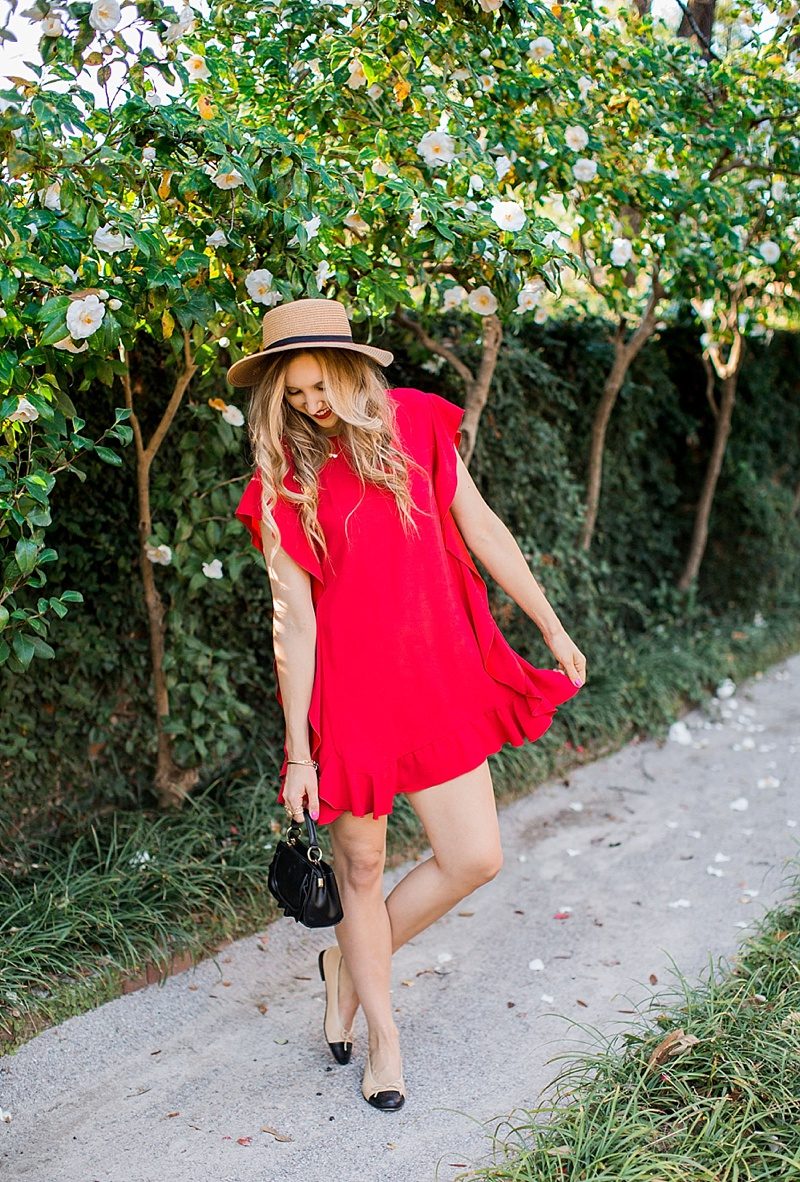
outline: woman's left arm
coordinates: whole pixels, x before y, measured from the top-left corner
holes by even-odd
[[[502,520],[483,499],[460,455],[457,461],[458,478],[457,490],[451,507],[454,519],[470,551],[479,559],[495,581],[539,627],[545,642],[562,669],[573,682],[586,680],[586,658],[567,633],[534,576],[514,536]]]

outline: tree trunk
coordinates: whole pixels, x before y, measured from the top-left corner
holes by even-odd
[[[142,393],[141,380],[132,380],[130,370],[130,355],[121,347],[120,352],[128,367],[122,378],[135,443],[138,514],[138,557],[148,624],[157,745],[157,757],[153,785],[162,808],[179,806],[199,780],[199,768],[181,768],[173,758],[173,737],[164,729],[170,715],[169,698],[164,671],[165,637],[166,633],[164,605],[155,581],[154,565],[147,556],[147,544],[152,532],[152,520],[150,500],[150,471],[155,457],[197,368],[190,351],[188,334],[184,333],[184,364],[178,375],[169,402],[149,443],[145,447],[141,423],[134,409],[134,396]]]
[[[652,278],[651,291],[643,317],[629,340],[625,340],[626,320],[621,319],[614,337],[615,356],[611,370],[604,384],[603,391],[593,419],[588,463],[586,505],[582,534],[580,544],[583,551],[589,551],[593,537],[599,512],[605,444],[608,424],[615,404],[631,364],[655,329],[657,304],[666,293],[658,278],[659,271],[656,266]]]
[[[462,423],[459,453],[468,467],[477,439],[480,420],[487,402],[503,336],[502,321],[495,315],[486,316],[483,323],[481,360],[477,372],[473,373],[451,347],[431,336],[420,323],[411,317],[403,309],[397,308],[393,316],[394,321],[412,332],[431,353],[443,357],[461,377],[465,391],[465,413]]]
[[[678,581],[678,588],[685,592],[697,577],[707,544],[709,522],[714,496],[723,462],[731,427],[732,413],[735,401],[738,378],[738,369],[727,375],[721,381],[722,393],[716,418],[713,444],[696,513],[693,534],[684,569]]]

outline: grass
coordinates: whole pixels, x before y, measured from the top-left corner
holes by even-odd
[[[221,942],[256,932],[280,915],[266,887],[267,867],[285,816],[275,803],[275,773],[240,768],[226,779],[189,798],[180,812],[121,811],[85,822],[74,817],[53,840],[26,840],[4,851],[0,924],[0,1048],[9,1053],[45,1027],[120,995],[128,978],[140,974],[149,963],[167,970],[174,955],[213,956]],[[498,800],[507,801],[529,793],[536,784],[620,748],[635,735],[662,737],[671,721],[687,707],[700,703],[723,676],[739,680],[800,649],[797,612],[789,612],[771,617],[769,629],[729,622],[693,630],[658,626],[633,644],[618,645],[605,661],[599,653],[589,669],[590,685],[560,712],[551,728],[538,742],[517,748],[507,745],[490,760]],[[390,819],[387,864],[418,855],[428,845],[407,798],[400,796]]]
[[[495,1130],[495,1164],[459,1178],[487,1182],[746,1182],[800,1179],[800,863],[797,859],[787,870],[791,901],[763,916],[730,965],[709,973],[708,981],[692,988],[678,972],[676,988],[662,992],[649,1004],[660,1011],[653,1023],[646,1020],[609,1040],[598,1035],[597,1049],[570,1061],[546,1091],[552,1094],[534,1109],[516,1110]]]

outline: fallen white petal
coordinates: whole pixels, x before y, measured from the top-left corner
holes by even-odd
[[[535,971],[543,971],[544,967],[542,960],[537,958],[530,961],[528,966],[530,970]]]
[[[519,855],[518,856],[518,861],[523,862],[523,863],[527,861],[527,855],[523,853]]]
[[[668,732],[668,738],[673,741],[683,745],[688,745],[692,743],[692,735],[686,723],[682,720],[678,720],[671,725]]]
[[[677,900],[668,904],[669,907],[674,908],[682,907],[683,908],[690,907],[691,905],[690,901],[683,898]]]
[[[541,1001],[548,1003],[552,1003],[554,1000],[553,996],[548,994],[544,993],[541,996]]]
[[[765,788],[774,788],[780,786],[780,780],[774,776],[770,775],[760,778],[757,782],[757,787],[762,789]]]
[[[721,852],[717,852],[715,856],[714,861],[718,863],[730,861],[731,859],[730,857]]]
[[[566,852],[570,856],[577,856],[582,852],[577,849],[568,848]]]
[[[665,823],[668,828],[674,829],[679,826],[679,822],[675,821],[667,821]]]
[[[748,889],[743,890],[743,894],[744,894],[752,898],[758,897],[759,893],[758,889]]]
[[[437,961],[440,963],[445,963],[453,959],[452,954],[445,951],[441,952],[437,955]]]
[[[739,921],[735,921],[735,926],[739,928],[745,928],[750,926],[750,921],[745,921],[741,920]]]
[[[582,811],[584,806],[581,802],[577,801],[572,801],[568,807],[572,810],[578,812]]]
[[[701,839],[702,835],[701,831],[697,830],[687,830],[687,835],[691,837],[697,839]]]
[[[730,803],[729,807],[733,810],[740,811],[745,811],[748,807],[748,803],[747,799],[743,797],[739,797]]]
[[[720,877],[724,875],[724,871],[715,867],[711,866],[707,866],[706,870],[709,875]]]
[[[797,821],[793,819],[789,819],[786,823],[788,827],[789,827],[793,828],[797,826],[798,822]]]

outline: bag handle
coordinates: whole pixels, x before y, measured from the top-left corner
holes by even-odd
[[[304,807],[303,809],[305,822],[308,833],[309,843],[307,855],[311,863],[318,863],[322,857],[322,851],[318,841],[316,824],[312,818],[308,809]],[[293,845],[302,832],[300,823],[293,818],[289,824],[287,839]]]

